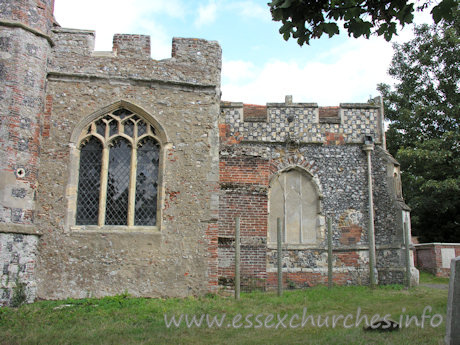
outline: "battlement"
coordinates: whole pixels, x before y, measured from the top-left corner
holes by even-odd
[[[115,34],[113,38],[113,50],[106,52],[94,51],[95,31],[60,28],[52,29],[54,45],[49,74],[55,78],[63,73],[68,80],[71,74],[73,78],[112,78],[136,80],[161,82],[162,83],[187,84],[189,86],[220,87],[221,55],[221,48],[217,42],[200,39],[184,38],[173,38],[172,45],[172,57],[161,60],[153,60],[150,55],[151,51],[150,44],[150,35]]]
[[[54,51],[55,55],[60,54],[75,54],[83,56],[90,56],[94,52],[95,42],[95,31],[89,30],[85,30],[65,28],[52,28],[53,36],[53,40],[55,43]]]
[[[364,136],[369,135],[373,136],[377,144],[383,143],[383,116],[380,104],[370,103],[342,103],[338,106],[330,107],[319,107],[317,103],[292,103],[292,96],[286,96],[286,101],[282,103],[268,103],[264,106],[234,102],[221,102],[221,124],[226,125],[226,136],[237,136],[239,141],[283,142],[287,140],[292,140],[305,143],[333,143],[337,144],[354,143],[362,143]]]
[[[185,63],[196,63],[205,65],[209,63],[213,63],[221,60],[221,47],[217,41],[208,41],[203,39],[191,38],[180,38],[174,37],[172,44],[172,57],[178,61]]]
[[[151,50],[150,45],[150,36],[146,35],[117,34],[115,34],[113,38],[113,51],[116,56],[121,56],[129,58],[150,59]]]
[[[53,38],[56,43],[56,51],[63,53],[87,56],[98,56],[140,59],[150,59],[151,50],[150,39],[150,35],[128,34],[115,34],[113,37],[113,45],[112,52],[102,52],[94,50],[96,32],[92,30],[85,30],[66,28],[53,28],[54,37]],[[221,53],[220,45],[215,41],[208,41],[203,39],[191,38],[179,38],[175,37],[172,41],[172,49],[171,58],[177,61],[204,64],[210,63],[210,59],[220,59]]]

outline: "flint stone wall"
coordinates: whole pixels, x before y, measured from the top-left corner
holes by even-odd
[[[398,202],[393,186],[393,169],[396,163],[382,147],[384,140],[381,134],[381,111],[379,106],[371,104],[342,104],[341,107],[324,109],[313,103],[293,103],[288,97],[286,103],[268,103],[266,107],[223,102],[220,120],[221,156],[220,170],[221,188],[219,230],[220,239],[233,238],[232,217],[242,216],[241,236],[260,239],[257,251],[253,251],[257,257],[256,262],[262,262],[266,256],[266,270],[259,265],[254,267],[254,277],[267,277],[267,287],[276,286],[276,247],[265,242],[269,224],[257,222],[261,215],[252,211],[253,205],[257,205],[268,214],[270,183],[272,177],[286,169],[297,167],[311,175],[317,186],[321,205],[319,211],[317,241],[313,244],[283,244],[283,272],[287,273],[285,284],[298,287],[315,285],[327,281],[327,243],[325,217],[330,216],[333,220],[333,262],[334,282],[341,284],[366,284],[368,279],[368,191],[366,155],[362,148],[365,135],[372,135],[376,143],[372,158],[377,266],[383,284],[404,283],[404,253],[402,247],[402,217],[403,203]],[[230,253],[233,248],[227,248],[223,239],[219,248],[219,273],[224,277],[233,273],[228,268],[234,266]]]

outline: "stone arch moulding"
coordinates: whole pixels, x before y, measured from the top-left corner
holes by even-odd
[[[69,178],[66,190],[66,197],[68,206],[65,218],[64,231],[105,232],[138,232],[140,231],[155,232],[159,233],[162,221],[161,212],[164,201],[164,178],[165,160],[166,152],[170,145],[169,139],[164,128],[157,119],[148,112],[139,106],[124,100],[120,100],[109,105],[99,109],[84,118],[77,124],[72,132],[69,145],[70,149]],[[110,113],[122,108],[136,114],[154,127],[156,133],[155,135],[160,146],[160,154],[158,176],[157,207],[157,222],[155,226],[92,226],[76,226],[76,216],[79,176],[80,152],[80,143],[81,135],[85,128],[94,121],[105,116]]]
[[[286,165],[270,176],[269,185],[269,229],[268,233],[269,241],[269,247],[273,247],[277,244],[271,239],[270,232],[274,226],[273,219],[270,222],[270,216],[276,197],[272,194],[274,190],[274,184],[283,174],[294,170],[299,172],[303,175],[308,178],[312,185],[317,198],[317,209],[314,220],[315,226],[315,239],[305,239],[301,234],[299,242],[293,242],[289,240],[289,236],[287,232],[283,232],[283,246],[287,249],[300,249],[319,248],[325,237],[325,217],[323,213],[323,208],[322,201],[323,197],[322,188],[319,179],[310,171],[306,167],[293,164],[294,165]],[[300,229],[300,233],[303,233],[303,228],[301,225]]]

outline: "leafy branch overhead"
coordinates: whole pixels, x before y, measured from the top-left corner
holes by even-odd
[[[327,1],[307,0],[274,0],[268,3],[274,21],[281,21],[282,25],[279,31],[286,41],[291,37],[297,40],[299,45],[308,44],[311,39],[320,38],[324,33],[331,37],[340,33],[338,22],[342,22],[344,28],[348,31],[348,35],[357,38],[363,36],[367,38],[372,34],[383,35],[386,40],[390,41],[394,34],[397,34],[397,24],[403,26],[412,22],[414,15],[414,11],[421,11],[426,10],[432,1],[428,0],[417,2],[417,5],[412,2],[404,0],[393,0],[389,1],[369,0],[362,1],[356,0],[331,0]],[[442,0],[430,11],[436,24],[444,19],[450,22],[453,18],[453,14],[459,5],[458,0]]]

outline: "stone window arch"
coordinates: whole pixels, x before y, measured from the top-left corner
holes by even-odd
[[[162,167],[164,147],[166,143],[166,137],[160,125],[141,109],[129,103],[122,101],[101,110],[90,116],[84,124],[80,124],[72,136],[74,144],[72,155],[71,179],[68,192],[69,204],[68,224],[78,229],[105,228],[119,227],[136,228],[142,227],[158,229],[160,224]]]
[[[316,245],[321,239],[321,233],[320,229],[321,219],[321,194],[317,184],[312,176],[303,169],[294,167],[296,168],[289,168],[275,175],[270,184],[269,203],[269,227],[268,242],[272,244],[276,243],[277,233],[277,218],[280,217],[283,225],[282,234],[282,242],[295,245]]]

